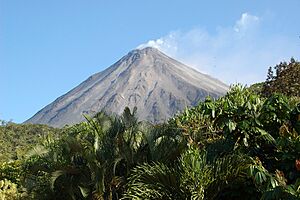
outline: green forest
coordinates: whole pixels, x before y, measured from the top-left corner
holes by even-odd
[[[289,63],[285,62],[269,68],[266,81],[251,86],[233,85],[226,95],[218,99],[207,97],[205,101],[192,108],[188,108],[162,124],[153,125],[148,122],[137,120],[136,109],[132,110],[126,108],[121,116],[111,116],[101,112],[93,116],[85,116],[86,120],[78,124],[58,129],[43,125],[23,124],[1,121],[0,134],[1,153],[0,158],[0,199],[10,200],[17,199],[62,199],[66,200],[79,199],[109,200],[128,199],[147,199],[176,200],[193,199],[198,200],[233,199],[291,200],[300,198],[300,63],[292,58]]]

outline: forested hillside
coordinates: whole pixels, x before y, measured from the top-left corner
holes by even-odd
[[[59,129],[57,129],[44,125],[22,124],[17,124],[10,122],[1,121],[0,130],[0,146],[1,144],[0,153],[0,162],[13,160],[20,159],[35,145],[39,142],[41,142],[45,137],[49,135],[58,136]]]

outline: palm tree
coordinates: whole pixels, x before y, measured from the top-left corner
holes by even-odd
[[[129,174],[131,168],[148,160],[149,148],[147,138],[151,125],[147,123],[138,122],[135,115],[136,109],[131,113],[130,108],[125,108],[124,112],[121,117],[110,117],[103,113],[99,113],[92,118],[86,116],[87,121],[71,128],[67,137],[64,141],[65,156],[68,161],[62,166],[52,173],[53,188],[68,191],[70,198],[85,198],[108,199],[119,199],[121,194],[125,179]]]
[[[247,199],[258,198],[264,192],[281,184],[280,181],[267,172],[258,160],[254,160],[250,157],[242,154],[227,155],[212,162],[208,161],[205,151],[201,151],[195,147],[190,147],[186,152],[182,154],[178,161],[178,163],[172,166],[161,163],[144,164],[140,165],[133,169],[128,182],[126,191],[123,199],[200,199],[238,199],[242,196]],[[239,191],[238,198],[234,196],[235,186],[245,186],[245,188],[239,187]],[[264,188],[264,190],[259,189]]]

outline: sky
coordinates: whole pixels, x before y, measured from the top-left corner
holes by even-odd
[[[225,1],[213,0],[174,0],[170,1],[156,0],[146,1],[136,0],[120,1],[88,0],[0,0],[0,82],[1,86],[0,107],[0,119],[20,123],[31,117],[39,110],[76,86],[94,73],[99,72],[110,66],[133,49],[151,46],[156,48],[201,72],[206,73],[228,84],[240,83],[249,85],[256,82],[264,81],[269,66],[273,66],[282,61],[287,61],[292,57],[300,59],[300,0],[229,0]]]

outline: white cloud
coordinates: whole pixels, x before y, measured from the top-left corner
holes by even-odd
[[[249,84],[265,80],[267,68],[274,65],[283,60],[286,60],[293,56],[295,57],[299,51],[299,45],[288,37],[277,35],[273,33],[266,35],[263,31],[264,23],[262,18],[248,13],[243,13],[239,19],[230,27],[219,27],[214,34],[210,33],[204,29],[197,28],[184,32],[179,30],[171,32],[167,35],[155,40],[151,40],[137,48],[143,48],[149,46],[157,48],[169,55],[195,68],[204,73],[209,74],[229,84],[240,82],[238,83]]]
[[[243,13],[241,17],[236,23],[234,27],[234,30],[237,32],[247,31],[247,29],[250,29],[259,24],[259,17],[251,15],[247,13]]]

